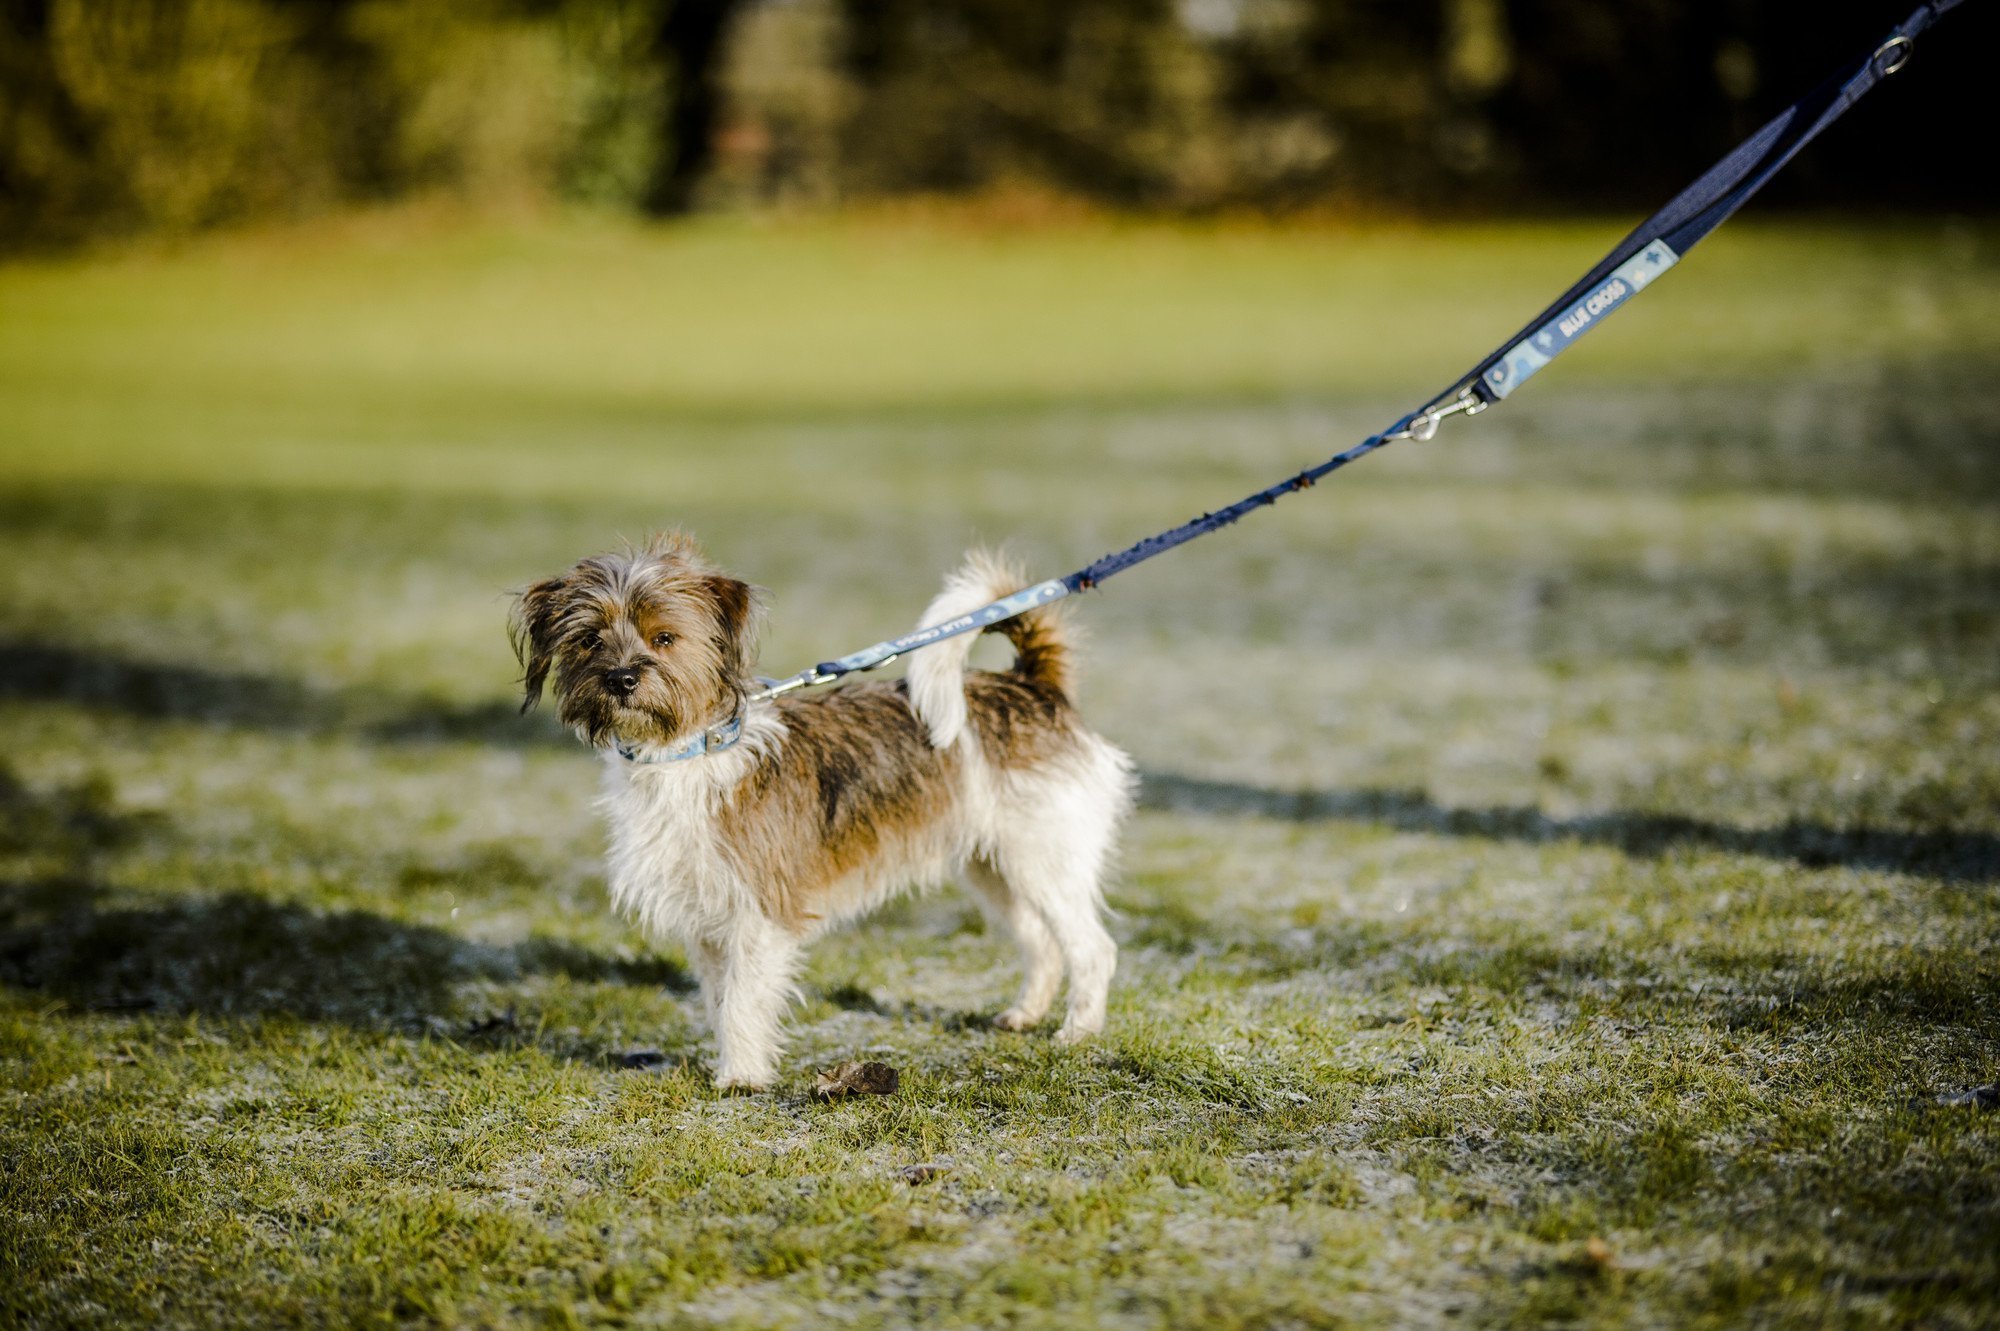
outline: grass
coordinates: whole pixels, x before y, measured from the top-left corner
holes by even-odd
[[[649,947],[605,908],[590,759],[542,718],[514,717],[505,591],[623,533],[682,523],[775,596],[765,664],[784,671],[897,630],[968,542],[1002,537],[1048,574],[1247,491],[1392,419],[1504,336],[1607,243],[1615,226],[1312,230],[1100,224],[1017,236],[881,220],[635,230],[591,222],[458,230],[378,221],[0,270],[0,1322],[28,1326],[499,1325],[1986,1325],[2000,1307],[2000,1117],[1933,1099],[2000,1076],[2000,407],[2000,231],[1969,225],[1734,225],[1509,405],[1120,579],[1078,607],[1093,642],[1084,706],[1146,772],[1114,899],[1123,958],[1109,1033],[1079,1051],[984,1028],[1014,980],[1009,952],[955,891],[920,898],[815,951],[783,1086],[760,1098],[712,1094],[681,957]],[[813,1068],[865,1055],[903,1070],[899,1096],[822,1106],[807,1098]]]

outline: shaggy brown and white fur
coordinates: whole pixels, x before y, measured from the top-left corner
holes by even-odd
[[[1025,982],[996,1025],[1021,1030],[1042,1021],[1068,971],[1068,1009],[1058,1039],[1075,1040],[1101,1030],[1117,949],[1102,923],[1101,881],[1132,792],[1130,759],[1084,726],[1070,701],[1071,653],[1053,610],[1038,610],[995,627],[1012,639],[1018,658],[1007,672],[967,671],[970,634],[913,653],[907,679],[751,702],[755,593],[712,566],[688,538],[668,534],[635,551],[587,559],[521,594],[513,626],[530,708],[552,672],[561,719],[606,754],[602,805],[610,824],[609,878],[613,900],[651,934],[678,939],[693,964],[720,1052],[714,1080],[723,1088],[760,1089],[774,1082],[782,1017],[805,944],[819,933],[871,910],[902,890],[963,874],[990,913],[1009,925],[1024,958]],[[974,553],[922,616],[924,625],[952,619],[1018,589],[1024,581],[992,557]],[[739,715],[743,733],[735,746],[683,760],[648,763],[621,758],[613,743],[662,754]]]

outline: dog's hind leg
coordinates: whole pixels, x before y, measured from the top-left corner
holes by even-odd
[[[759,918],[746,922],[721,944],[722,964],[717,973],[713,1007],[719,1054],[714,1084],[725,1090],[764,1090],[774,1084],[781,1045],[781,1023],[793,986],[793,975],[801,953],[798,942],[775,923]]]
[[[1070,1043],[1103,1030],[1109,987],[1116,965],[1117,947],[1104,925],[1101,879],[1111,861],[1117,829],[1130,801],[1129,763],[1121,752],[1094,738],[1086,742],[1082,761],[1058,781],[1030,779],[1017,784],[1003,799],[1004,816],[999,826],[994,864],[1019,902],[1033,910],[1061,953],[1068,975],[1068,1008],[1057,1040]]]
[[[1044,840],[1002,857],[1001,870],[1020,905],[1032,909],[1060,952],[1069,975],[1068,1011],[1056,1039],[1071,1043],[1101,1031],[1105,1022],[1108,990],[1116,966],[1117,946],[1102,923],[1098,878],[1103,858],[1099,847],[1068,845],[1059,840]]]
[[[1062,980],[1063,956],[1055,937],[1037,908],[1013,890],[1005,878],[991,863],[976,859],[967,866],[966,876],[987,907],[989,914],[1006,923],[1020,948],[1024,972],[1021,990],[1013,1004],[994,1019],[994,1025],[1007,1030],[1024,1030],[1035,1026],[1046,1016]]]
[[[1065,1018],[1057,1033],[1058,1042],[1071,1043],[1102,1031],[1105,1023],[1109,988],[1116,966],[1118,948],[1099,917],[1095,869],[1080,875],[1066,875],[1047,885],[1043,894],[1045,917],[1060,946],[1068,971],[1068,1000]]]

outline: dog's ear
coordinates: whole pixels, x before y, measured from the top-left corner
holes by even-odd
[[[510,618],[510,633],[517,658],[523,668],[524,695],[520,710],[525,713],[537,705],[553,661],[562,618],[567,608],[569,585],[566,577],[554,577],[537,582],[519,595]]]
[[[746,583],[721,574],[710,574],[703,578],[704,589],[715,605],[719,630],[717,643],[722,655],[725,673],[733,681],[747,674],[755,656],[754,629],[759,600],[756,590]]]

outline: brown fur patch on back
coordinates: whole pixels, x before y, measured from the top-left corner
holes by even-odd
[[[756,884],[768,916],[797,931],[827,913],[826,893],[879,858],[893,863],[913,859],[912,846],[944,819],[959,790],[963,757],[960,749],[935,749],[910,706],[904,682],[848,685],[815,697],[786,697],[776,701],[788,738],[735,787],[720,815],[724,841],[734,849],[746,881]],[[972,670],[967,677],[969,715],[986,762],[999,769],[1030,766],[1074,746],[1079,722],[1063,693],[1047,684],[1013,675]]]
[[[894,861],[918,834],[937,823],[949,808],[961,758],[954,752],[933,749],[898,683],[848,686],[814,698],[784,698],[777,703],[789,735],[735,790],[720,816],[726,840],[744,859],[745,878],[759,886],[768,915],[797,930],[824,913],[819,900],[827,890],[881,854]]]

